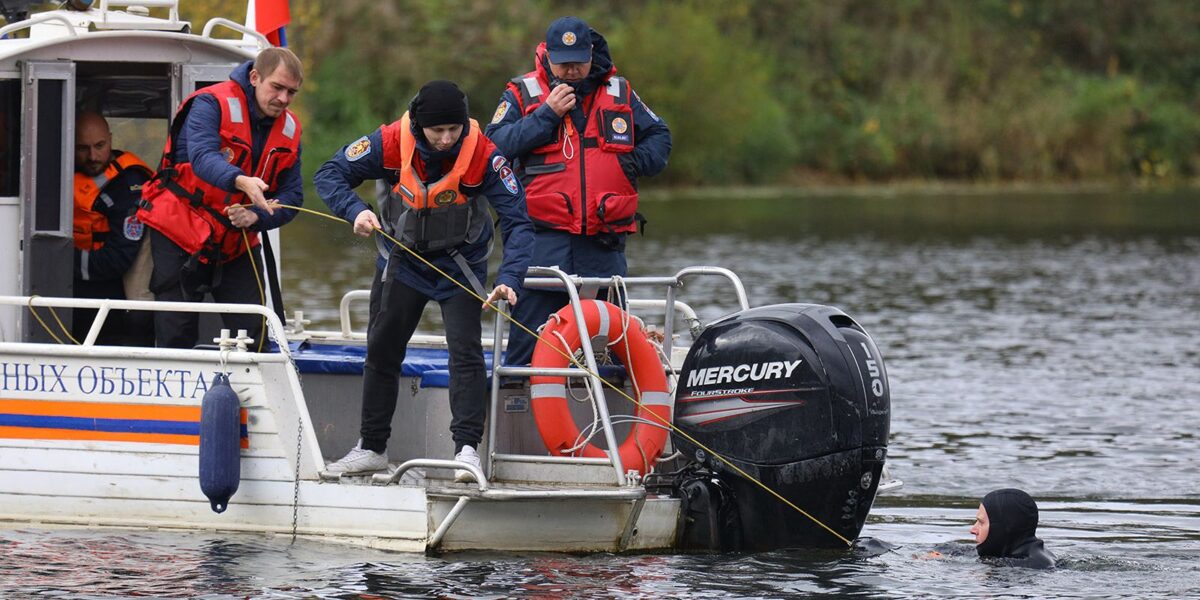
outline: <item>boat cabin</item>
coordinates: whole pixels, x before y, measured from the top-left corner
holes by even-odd
[[[194,90],[227,79],[231,69],[270,44],[261,35],[227,19],[213,19],[196,36],[190,23],[179,19],[176,0],[100,0],[91,10],[53,10],[0,28],[0,229],[7,233],[0,235],[0,295],[72,298],[73,233],[72,229],[75,117],[82,110],[98,112],[109,120],[115,148],[134,152],[150,165],[156,167],[174,108]],[[0,341],[50,341],[49,336],[27,311],[5,305],[0,308]],[[213,32],[233,30],[239,39],[218,39]]]

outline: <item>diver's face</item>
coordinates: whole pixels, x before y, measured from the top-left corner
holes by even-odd
[[[987,512],[982,504],[980,504],[973,525],[969,531],[974,537],[976,544],[980,545],[987,539],[990,527],[990,523]]]

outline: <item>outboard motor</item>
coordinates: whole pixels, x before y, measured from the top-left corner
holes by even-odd
[[[692,346],[684,363],[676,391],[675,426],[814,517],[806,517],[679,434],[673,434],[673,445],[694,463],[683,470],[675,488],[683,503],[679,545],[690,550],[765,550],[786,547],[845,546],[844,542],[816,523],[815,519],[850,541],[859,535],[873,502],[885,459],[890,423],[890,392],[882,360],[874,342],[854,320],[836,308],[809,304],[782,304],[749,309],[711,324]]]

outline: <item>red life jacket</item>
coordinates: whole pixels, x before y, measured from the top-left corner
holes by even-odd
[[[195,98],[202,94],[214,95],[221,110],[220,138],[222,155],[245,175],[260,177],[268,186],[267,195],[276,190],[278,175],[294,164],[298,153],[301,135],[300,121],[288,110],[275,120],[257,165],[252,162],[252,135],[248,100],[238,82],[230,80],[197,90],[182,103],[174,118],[157,176],[143,188],[142,206],[136,216],[146,224],[157,230],[189,254],[198,256],[201,262],[229,262],[248,250],[239,231],[232,226],[224,212],[229,205],[248,203],[245,194],[239,191],[229,192],[213,186],[196,175],[188,161],[172,162],[173,141],[179,133]],[[260,244],[257,233],[249,232],[252,247]]]
[[[138,156],[128,152],[114,151],[115,155],[103,173],[93,177],[78,172],[74,173],[74,208],[73,215],[74,245],[78,250],[94,251],[102,248],[110,231],[109,220],[103,209],[97,209],[97,201],[110,202],[99,198],[108,183],[117,178],[123,170],[131,168],[143,171],[148,178],[153,176],[153,172]]]
[[[412,133],[410,117],[407,111],[400,120],[381,127],[384,167],[398,171],[399,180],[381,207],[381,219],[385,229],[403,244],[419,252],[451,249],[461,244],[476,241],[491,222],[483,197],[470,194],[469,188],[477,188],[481,185],[494,145],[481,133],[477,122],[471,118],[468,130],[463,136],[459,153],[451,169],[438,180],[428,185],[423,183],[425,165],[416,157],[416,140]]]
[[[522,181],[525,185],[529,215],[536,225],[577,234],[628,233],[636,231],[636,214],[638,195],[634,177],[623,170],[619,160],[620,155],[632,152],[635,146],[633,113],[630,101],[631,91],[626,79],[615,76],[615,67],[609,71],[607,81],[588,97],[580,99],[587,119],[585,130],[580,134],[569,115],[565,115],[554,140],[521,158]],[[514,93],[523,116],[531,113],[543,104],[551,89],[548,76],[542,65],[546,46],[542,42],[536,54],[537,69],[511,81],[508,86]]]

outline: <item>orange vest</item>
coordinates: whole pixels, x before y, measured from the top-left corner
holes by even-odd
[[[471,118],[453,167],[443,177],[429,185],[424,184],[413,161],[416,153],[416,140],[412,133],[410,117],[407,111],[399,121],[381,127],[384,167],[398,171],[399,180],[380,209],[384,228],[404,245],[420,252],[448,249],[478,239],[484,225],[490,224],[486,206],[462,191],[462,187],[476,187],[481,185],[487,164],[489,141],[481,133],[477,122]]]
[[[220,139],[222,155],[246,175],[260,177],[268,186],[268,195],[276,189],[278,175],[294,164],[298,154],[301,135],[300,123],[293,113],[287,110],[275,120],[256,169],[252,159],[252,133],[248,101],[240,84],[231,80],[197,90],[182,103],[173,120],[157,176],[144,187],[142,206],[136,216],[146,224],[157,230],[189,254],[198,256],[202,262],[229,262],[248,250],[242,237],[230,224],[224,212],[229,205],[248,203],[241,191],[229,192],[211,185],[196,175],[188,161],[173,162],[172,153],[173,140],[178,134],[194,99],[201,94],[214,95],[221,109]],[[259,244],[258,234],[250,233],[251,247]]]
[[[153,177],[153,171],[138,157],[132,153],[115,151],[116,155],[102,174],[92,177],[79,172],[74,173],[74,246],[80,250],[93,251],[101,249],[110,230],[108,218],[104,210],[97,210],[97,202],[108,183],[117,178],[124,169],[134,168],[144,171],[147,177]]]

